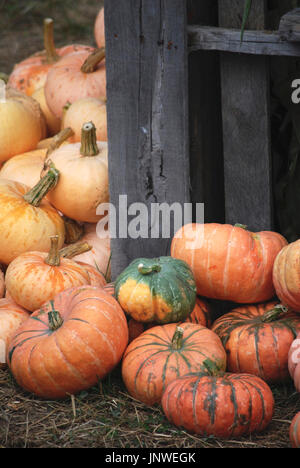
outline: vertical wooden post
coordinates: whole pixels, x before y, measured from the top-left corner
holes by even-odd
[[[273,213],[272,190],[270,125],[269,86],[269,75],[268,58],[235,54],[221,53],[222,106],[223,120],[224,166],[225,180],[225,205],[226,221],[232,224],[237,223],[247,224],[251,230],[272,229],[273,225]],[[219,26],[225,27],[241,28],[241,20],[245,3],[244,0],[219,0]],[[264,29],[266,20],[266,0],[252,0],[251,14],[247,23],[247,29]]]
[[[151,204],[172,203],[178,202],[182,205],[190,200],[188,133],[187,64],[186,23],[186,2],[179,0],[105,0],[105,7],[107,90],[107,101],[109,156],[110,202],[115,206],[117,217],[117,229],[120,222],[133,222],[137,214],[143,226],[148,213],[134,212],[134,205],[130,215],[123,207],[119,213],[119,195],[127,196],[128,208],[132,203],[143,202],[148,208],[150,214]],[[169,254],[170,239],[174,233],[172,227],[169,236],[164,238],[161,231],[164,226],[160,226],[160,238],[150,238],[151,219],[149,215],[146,228],[141,237],[134,239],[117,230],[117,237],[111,241],[112,253],[112,279],[136,257],[152,257]]]

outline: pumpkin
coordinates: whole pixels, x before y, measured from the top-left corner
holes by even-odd
[[[98,98],[106,96],[106,69],[104,61],[105,51],[102,47],[91,53],[84,51],[69,55],[64,57],[55,64],[48,73],[44,89],[47,104],[51,112],[58,118],[62,118],[65,105],[71,102],[71,104],[79,99],[89,97],[94,97]]]
[[[68,106],[67,104],[62,120],[62,128],[71,127],[74,133],[69,142],[81,142],[81,133],[83,124],[88,121],[92,121],[96,128],[96,137],[98,141],[107,141],[107,121],[106,104],[104,100],[94,97],[89,97],[85,98],[79,99]]]
[[[105,47],[105,36],[104,15],[104,7],[103,7],[98,11],[94,24],[94,35],[95,41],[97,45],[99,48],[104,47]]]
[[[185,261],[190,265],[195,277],[198,295],[214,299],[232,301],[238,303],[253,303],[262,302],[272,299],[275,293],[272,277],[273,264],[278,253],[287,243],[284,237],[276,232],[266,231],[252,233],[245,226],[213,223],[204,224],[188,224],[178,230],[171,243],[171,256]]]
[[[44,197],[48,192],[57,182],[59,175],[58,171],[51,167],[44,177],[31,189],[27,186],[18,182],[0,178],[0,263],[7,265],[14,259],[21,254],[28,251],[40,251],[47,252],[50,248],[50,236],[55,235],[59,235],[59,248],[61,248],[64,242],[65,230],[63,219]]]
[[[76,143],[65,145],[51,152],[50,159],[60,174],[58,183],[48,195],[49,200],[54,207],[68,217],[74,220],[82,222],[95,223],[100,220],[102,216],[96,213],[98,205],[109,202],[108,172],[107,149],[107,142],[96,142],[95,128],[92,122],[88,122],[82,126],[82,136],[81,143]]]
[[[164,391],[161,402],[164,414],[171,423],[201,436],[213,436],[224,439],[234,438],[262,431],[267,427],[271,420],[274,412],[274,398],[271,390],[267,383],[255,375],[243,373],[225,373],[218,370],[208,370],[207,372],[191,373],[173,380]],[[216,366],[209,364],[208,369],[215,369]]]
[[[7,161],[0,170],[0,177],[6,179],[13,180],[24,184],[31,188],[39,182],[44,166],[44,162],[47,155],[57,147],[65,143],[65,141],[72,133],[71,129],[68,128],[60,132],[52,139],[48,149],[37,149],[14,156]]]
[[[0,298],[3,298],[5,291],[5,283],[4,274],[2,270],[1,269],[0,267]]]
[[[39,105],[35,100],[18,91],[6,86],[4,82],[0,80],[0,164],[17,154],[35,149],[38,142],[46,136],[46,123]]]
[[[220,337],[227,353],[227,368],[229,372],[246,373],[250,373],[258,376],[270,383],[277,382],[281,382],[289,378],[288,361],[288,357],[289,349],[294,339],[300,331],[300,316],[294,312],[289,312],[277,302],[274,301],[265,303],[238,307],[215,320],[212,326],[212,330]]]
[[[185,262],[169,257],[160,257],[155,259],[139,258],[134,260],[130,264],[115,280],[115,296],[123,309],[129,316],[140,322],[155,322],[160,324],[173,322],[184,321],[194,308],[196,300],[196,287],[193,275],[189,267]]]
[[[294,385],[298,393],[299,391],[300,393],[300,365],[299,367],[300,359],[300,334],[299,332],[294,340],[293,340],[289,349],[288,356],[288,365],[289,373],[292,379],[293,379]]]
[[[152,405],[160,402],[162,394],[169,382],[176,378],[189,372],[202,371],[205,359],[209,358],[225,371],[226,366],[226,353],[218,336],[211,330],[200,325],[185,322],[180,325],[173,323],[153,327],[145,331],[128,345],[124,354],[122,364],[122,374],[123,380],[130,395],[148,405]]]
[[[300,238],[299,240],[292,242],[284,247],[278,254],[275,260],[273,270],[273,281],[275,288],[276,294],[282,303],[293,310],[300,312],[300,292],[299,288],[300,274],[300,269],[298,263],[300,248]]]
[[[41,307],[43,303],[52,299],[60,292],[66,289],[76,286],[91,284],[90,277],[87,269],[82,267],[76,262],[67,258],[61,258],[58,247],[59,236],[51,236],[51,248],[49,253],[34,251],[23,253],[12,261],[8,266],[5,278],[7,290],[14,301],[26,309],[33,312]]]
[[[112,295],[113,297],[114,295],[114,283],[112,282],[108,283],[106,283],[103,287],[103,288],[107,293]]]
[[[300,448],[300,412],[297,412],[293,418],[290,425],[289,430],[289,437],[291,444],[292,448]]]
[[[121,308],[115,299],[100,288],[89,286],[79,286],[61,292],[52,300],[43,305],[41,309],[34,312],[20,327],[11,340],[7,354],[7,361],[11,371],[18,384],[26,390],[33,393],[42,398],[59,399],[86,389],[96,384],[113,370],[120,361],[128,341],[128,330],[126,318]]]
[[[52,136],[56,134],[60,131],[61,127],[61,119],[57,118],[50,110],[47,104],[45,96],[44,87],[40,87],[42,88],[38,88],[32,95],[32,98],[36,100],[39,103],[40,107],[45,119],[47,128],[47,136]]]
[[[43,24],[44,45],[45,49],[36,53],[16,64],[15,65],[12,72],[9,77],[8,84],[14,88],[19,90],[29,96],[31,96],[37,89],[42,88],[45,84],[47,75],[52,66],[64,56],[77,51],[85,51],[92,52],[95,48],[78,44],[64,46],[58,49],[55,48],[53,30],[53,18],[45,18]]]
[[[14,303],[8,299],[4,298],[0,300],[0,366],[6,363],[6,358],[7,348],[10,340],[15,332],[19,327],[29,316],[29,314],[26,310]]]

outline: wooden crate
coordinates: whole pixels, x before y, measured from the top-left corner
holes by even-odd
[[[144,202],[149,208],[152,203],[205,203],[205,222],[222,222],[246,224],[251,230],[272,229],[274,225],[270,123],[270,91],[269,56],[300,57],[299,31],[298,27],[299,9],[282,17],[279,29],[266,30],[271,23],[279,23],[279,16],[291,10],[292,0],[282,1],[252,0],[252,7],[242,43],[240,39],[241,20],[244,6],[244,0],[106,0],[105,5],[106,37],[110,197],[119,218],[128,216],[128,222],[132,219],[124,209],[118,214],[119,195],[126,195],[128,206],[135,202]],[[124,232],[112,241],[112,275],[113,279],[135,257],[152,257],[169,254],[170,238],[128,238]]]

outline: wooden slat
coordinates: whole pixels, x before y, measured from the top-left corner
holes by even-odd
[[[261,30],[262,31],[245,30],[242,43],[240,29],[235,29],[194,25],[188,26],[188,44],[189,52],[204,50],[231,52],[242,54],[277,56],[283,56],[300,57],[300,43],[291,42],[281,37],[281,32]]]
[[[270,120],[269,98],[270,88],[267,58],[247,55],[221,53],[222,112],[223,116],[224,169],[225,179],[225,205],[226,221],[231,224],[240,223],[247,225],[252,230],[273,229],[273,214],[271,164]],[[219,2],[220,26],[227,28],[239,28],[245,1],[223,0]],[[252,23],[250,17],[247,27],[254,27],[265,28],[264,2],[260,0],[252,0],[253,9],[251,14],[256,13]]]
[[[135,202],[144,202],[150,209],[151,203],[178,202],[182,204],[190,200],[188,133],[187,64],[186,18],[186,4],[180,0],[121,0],[105,0],[105,6],[108,128],[110,200],[119,212],[119,194],[128,195],[128,206]],[[112,239],[112,275],[113,279],[136,257],[152,257],[169,254],[170,238],[122,238],[119,232],[119,238]],[[116,216],[118,220],[126,215],[126,209]],[[147,236],[150,228],[151,219],[147,221]],[[133,218],[128,215],[128,223]]]

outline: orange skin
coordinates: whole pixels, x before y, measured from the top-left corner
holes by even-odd
[[[75,262],[88,272],[90,280],[90,283],[92,286],[103,287],[106,285],[106,281],[102,273],[97,270],[96,268],[89,264],[83,262],[77,261]]]
[[[28,312],[20,306],[19,306],[12,301],[4,298],[5,299],[0,299],[0,364],[6,363],[6,352],[8,344],[13,335],[20,325],[30,316]]]
[[[299,263],[300,249],[300,239],[289,244],[282,249],[275,259],[273,271],[273,280],[277,296],[283,304],[295,311],[300,312],[300,267]]]
[[[167,324],[160,326],[156,326],[145,331],[128,345],[123,357],[122,370],[123,380],[130,395],[150,406],[160,402],[162,394],[165,388],[173,379],[190,372],[198,372],[203,370],[203,362],[208,358],[212,359],[220,369],[225,370],[226,366],[226,353],[218,336],[207,328],[200,325],[184,322],[179,325],[183,330],[182,348],[178,349],[172,349],[172,339],[177,327],[176,323]]]
[[[65,226],[62,218],[46,199],[43,199],[39,207],[35,207],[24,200],[23,196],[29,191],[29,187],[21,183],[0,178],[0,262],[7,265],[19,255],[25,252],[36,250],[46,252],[50,250],[50,236],[59,235],[59,242],[58,249],[63,246],[65,234]]]
[[[180,229],[173,239],[171,246],[171,255],[187,262],[194,274],[197,286],[197,295],[222,300],[227,300],[239,303],[249,303],[262,302],[270,299],[275,295],[275,291],[272,279],[273,264],[276,256],[287,243],[286,239],[278,233],[266,231],[254,233],[242,228],[226,224],[207,223],[203,225],[189,224]]]
[[[5,285],[4,274],[0,268],[0,298],[3,298],[5,291]]]
[[[94,25],[94,33],[95,41],[97,45],[99,48],[104,47],[105,47],[105,37],[104,16],[104,7],[102,7],[99,11],[96,17]]]
[[[54,300],[44,304],[43,308],[33,313],[30,317],[19,329],[11,340],[7,355],[7,361],[13,375],[20,386],[42,398],[58,399],[67,397],[95,385],[109,373],[113,370],[120,360],[128,342],[128,329],[126,319],[121,308],[116,300],[102,289],[91,286],[81,286],[64,291],[56,296]],[[55,330],[50,329],[48,312],[58,311],[63,320],[63,324]]]
[[[90,276],[86,268],[71,259],[61,258],[59,266],[53,266],[44,262],[49,254],[42,252],[28,252],[19,256],[9,264],[6,273],[6,287],[12,299],[26,309],[33,312],[42,306],[42,304],[54,298],[55,295],[64,290],[76,286],[91,284]]]

